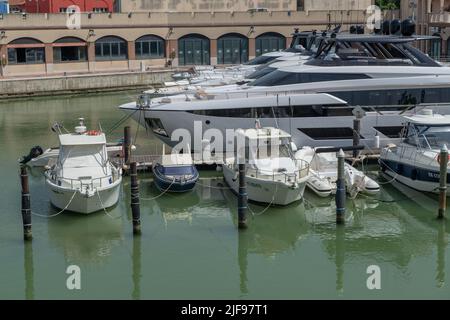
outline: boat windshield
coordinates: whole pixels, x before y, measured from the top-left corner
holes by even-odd
[[[260,56],[255,58],[246,63],[243,64],[245,65],[262,65],[267,63],[279,57],[275,56],[268,56],[262,55]]]
[[[166,167],[162,167],[161,170],[164,175],[174,176],[185,175],[192,175],[194,174],[194,170],[192,166],[164,166]]]
[[[450,126],[446,125],[437,126],[421,125],[411,125],[408,130],[407,136],[405,140],[406,143],[423,148],[434,149],[439,149],[445,144],[450,146]]]

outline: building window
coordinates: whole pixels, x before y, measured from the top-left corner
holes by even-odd
[[[178,42],[178,47],[179,65],[210,65],[210,40],[202,35],[195,34],[191,34],[179,39]]]
[[[256,38],[256,56],[259,56],[266,53],[285,50],[286,48],[286,38],[280,34],[274,33],[266,33]]]
[[[149,36],[144,36],[136,40],[135,45],[135,50],[136,58],[141,59],[153,59],[164,58],[165,56],[164,40],[156,36],[147,35]]]
[[[248,38],[245,37],[239,34],[229,34],[223,36],[218,39],[218,47],[217,52],[218,64],[240,64],[248,62]]]
[[[87,53],[86,42],[78,38],[72,37],[64,37],[54,42],[53,47],[54,45],[53,52],[54,62],[77,61],[86,61]]]
[[[127,45],[126,41],[117,37],[110,36],[99,39],[95,43],[95,52],[96,60],[126,60],[128,55],[127,54]]]
[[[305,9],[304,4],[304,0],[297,0],[297,11],[304,11]]]
[[[21,38],[8,43],[8,64],[37,64],[45,62],[45,55],[44,44],[37,40],[30,38]],[[29,47],[26,46],[29,45]]]
[[[96,13],[108,13],[108,8],[93,8],[93,12]]]

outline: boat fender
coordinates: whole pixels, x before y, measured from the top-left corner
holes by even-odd
[[[21,161],[19,162],[22,164],[26,164],[33,159],[38,157],[43,154],[43,149],[39,146],[35,146],[31,148],[29,154],[25,156],[23,156]]]
[[[441,161],[441,156],[439,153],[437,157],[437,161],[440,165]],[[448,156],[449,161],[450,163],[450,153]]]
[[[96,130],[90,130],[85,133],[89,136],[96,136],[101,134],[101,132]]]

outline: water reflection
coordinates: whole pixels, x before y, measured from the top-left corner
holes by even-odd
[[[34,275],[33,252],[33,247],[32,242],[25,242],[24,245],[24,263],[25,285],[25,299],[29,300],[33,300],[34,298]]]
[[[141,236],[134,236],[133,240],[132,257],[132,272],[133,290],[131,295],[132,299],[137,300],[141,299],[141,289],[140,284],[142,276],[141,271]]]
[[[437,241],[437,269],[436,274],[437,288],[441,288],[445,286],[445,258],[447,243],[446,226],[444,222],[440,221],[438,228]]]
[[[113,248],[120,245],[123,240],[123,216],[119,219],[115,218],[122,212],[127,212],[126,208],[116,207],[115,210],[111,211],[109,216],[102,212],[100,212],[86,216],[68,212],[48,220],[48,232],[50,240],[54,244],[62,249],[67,262],[80,263],[80,262],[97,263],[101,263],[112,254]]]

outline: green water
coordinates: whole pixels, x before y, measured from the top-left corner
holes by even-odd
[[[65,214],[49,219],[33,216],[33,242],[28,244],[23,243],[20,209],[20,192],[17,159],[35,145],[46,147],[57,145],[57,138],[49,129],[56,120],[71,129],[79,116],[85,117],[89,125],[100,121],[105,131],[123,116],[116,105],[130,100],[136,93],[100,95],[71,98],[54,98],[0,103],[0,157],[1,171],[0,206],[0,299],[289,299],[450,299],[450,283],[449,222],[436,221],[437,203],[435,198],[386,185],[377,199],[361,197],[353,201],[347,200],[346,227],[335,227],[335,201],[320,199],[307,191],[305,202],[281,209],[272,209],[259,216],[264,207],[250,205],[255,217],[249,217],[249,229],[237,232],[237,199],[225,186],[218,172],[202,172],[202,178],[194,192],[183,195],[165,195],[155,200],[159,193],[152,184],[151,175],[141,176],[141,203],[142,235],[134,239],[132,234],[128,179],[124,179],[121,201],[108,215],[102,212],[87,216]],[[34,169],[29,172],[33,211],[42,214],[56,213],[47,200],[42,171]],[[153,153],[161,150],[160,144],[141,128],[137,136],[138,153]],[[66,286],[66,267],[77,264],[81,270],[81,290],[68,290]],[[366,268],[377,264],[381,270],[381,290],[368,290]],[[121,137],[123,129],[118,129],[107,137],[111,142]],[[131,122],[134,133],[137,127]]]

